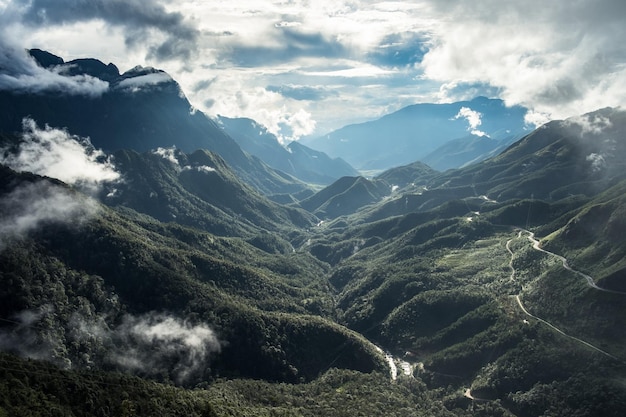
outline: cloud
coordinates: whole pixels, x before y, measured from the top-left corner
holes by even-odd
[[[462,107],[454,118],[455,119],[465,118],[469,125],[468,130],[472,135],[479,136],[489,136],[484,132],[478,130],[478,126],[482,125],[482,113],[473,110],[467,107]]]
[[[68,184],[77,186],[87,191],[96,192],[102,183],[118,181],[120,176],[109,158],[101,151],[93,148],[88,139],[70,135],[67,131],[48,127],[40,129],[32,119],[24,119],[22,140],[16,148],[0,150],[0,162],[17,171],[24,172],[29,172],[58,179]]]
[[[128,78],[126,78],[117,84],[117,88],[128,89],[133,91],[137,91],[141,89],[141,87],[147,86],[151,86],[172,81],[172,79],[167,73],[163,72],[155,72]]]
[[[185,171],[194,170],[199,172],[206,173],[216,172],[216,169],[212,167],[205,165],[199,165],[197,166],[185,166],[182,171]]]
[[[50,329],[45,335],[37,331],[36,325],[41,319],[53,316],[55,310],[53,305],[45,304],[39,307],[29,310],[25,310],[18,312],[11,317],[16,326],[10,331],[4,329],[0,329],[0,351],[5,351],[13,352],[23,357],[39,360],[44,360],[52,362],[61,367],[67,369],[71,366],[70,362],[58,354],[65,349],[57,335],[55,329]]]
[[[158,147],[156,150],[152,151],[153,154],[161,156],[162,158],[167,160],[176,166],[179,166],[177,155],[176,155],[178,151],[176,147],[166,148]]]
[[[606,165],[606,161],[605,159],[602,155],[595,153],[590,153],[586,158],[587,161],[590,162],[591,166],[593,172],[598,172],[602,170]]]
[[[65,368],[113,367],[114,369],[146,377],[171,380],[180,385],[191,384],[202,381],[213,356],[221,351],[222,343],[212,329],[204,323],[193,324],[172,315],[153,312],[137,316],[128,314],[122,315],[118,325],[108,324],[120,309],[115,296],[111,294],[113,306],[111,311],[88,312],[86,316],[78,310],[71,313],[69,321],[63,322],[55,312],[54,306],[47,304],[28,310],[21,311],[12,316],[16,325],[11,331],[0,330],[0,350],[11,351],[28,358],[50,361]],[[49,318],[44,325],[43,318]]]
[[[311,113],[307,111],[301,101],[293,101],[297,104],[292,105],[291,101],[280,94],[261,87],[248,89],[242,88],[233,96],[221,95],[215,98],[219,104],[215,105],[231,117],[250,117],[262,125],[279,140],[283,144],[301,137],[314,131],[316,123]]]
[[[368,60],[375,65],[386,67],[403,67],[420,63],[427,52],[430,40],[428,35],[422,33],[409,31],[401,33],[393,33],[385,36],[380,42],[378,46],[367,53]]]
[[[264,44],[256,44],[237,43],[233,42],[229,48],[225,48],[220,52],[219,59],[241,67],[256,67],[279,63],[284,63],[296,60],[303,57],[321,57],[328,59],[343,57],[348,53],[342,43],[321,33],[310,33],[283,26],[275,29],[273,33],[268,34],[267,39]]]
[[[54,185],[44,180],[33,183],[25,184],[0,197],[0,250],[4,249],[14,239],[22,239],[29,233],[47,224],[60,224],[79,225],[93,217],[98,212],[98,207],[94,200],[74,193],[60,186]]]
[[[315,129],[316,121],[311,118],[311,114],[303,109],[301,109],[292,114],[286,114],[279,122],[282,128],[280,133],[284,133],[279,138],[280,142],[284,143],[289,140],[296,140],[305,135],[312,133]]]
[[[203,79],[196,81],[191,90],[194,92],[197,92],[206,89],[212,85],[216,80],[218,78],[215,77],[207,79]]]
[[[43,93],[52,92],[70,95],[100,96],[108,90],[109,83],[88,75],[67,76],[61,73],[62,68],[45,69],[37,65],[34,59],[23,49],[10,44],[5,37],[4,31],[0,29],[0,90],[6,90],[21,93]]]
[[[115,365],[132,372],[153,377],[160,376],[165,372],[174,378],[177,383],[183,384],[194,378],[201,378],[212,355],[221,351],[221,343],[213,330],[202,323],[193,325],[178,318],[162,314],[152,313],[137,317],[130,315],[126,315],[119,326],[113,329],[110,335],[113,345],[108,360]]]
[[[317,70],[315,71],[305,71],[303,75],[314,76],[332,77],[353,78],[365,78],[385,76],[394,74],[394,71],[389,70],[376,66],[368,64],[361,64],[363,65],[351,66],[337,69],[333,67],[327,68],[322,71]]]
[[[609,118],[601,115],[594,115],[586,114],[584,115],[571,117],[564,121],[563,124],[568,127],[575,127],[579,128],[581,137],[588,134],[598,135],[604,132],[606,128],[611,128],[613,125]]]
[[[160,147],[152,151],[152,153],[159,156],[173,164],[175,168],[178,172],[183,171],[187,171],[194,170],[198,172],[207,173],[216,172],[215,168],[205,165],[198,165],[194,166],[186,165],[181,168],[180,163],[178,159],[178,154],[181,152],[175,148],[177,147],[166,148],[162,148]]]
[[[528,110],[524,117],[525,125],[531,126],[538,127],[550,121],[550,114],[544,113],[532,110]]]
[[[173,0],[34,0],[30,2],[6,1],[4,11],[0,3],[0,21],[23,46],[49,49],[70,58],[92,56],[126,69],[138,64],[162,68],[175,77],[196,107],[212,115],[254,118],[279,135],[281,112],[292,116],[302,110],[311,115],[319,134],[345,125],[371,119],[414,103],[468,100],[479,95],[502,98],[509,105],[519,104],[530,109],[528,120],[537,123],[550,119],[561,119],[605,107],[622,105],[626,96],[626,45],[619,41],[626,36],[626,4],[621,0],[554,2],[505,0],[501,1],[439,0],[367,2],[318,0],[313,8],[309,1],[263,2],[244,0],[236,2]]]
[[[198,30],[179,12],[168,11],[161,1],[155,0],[32,0],[23,8],[22,21],[33,27],[74,24],[81,21],[102,20],[113,26],[122,26],[126,31],[126,45],[133,47],[148,43],[148,55],[160,60],[164,60],[176,58],[183,59],[189,59],[194,56],[197,50],[197,40],[200,34]],[[152,32],[157,31],[163,36],[158,36]]]
[[[289,84],[289,85],[272,86],[272,85],[265,87],[269,91],[278,93],[285,97],[291,98],[295,100],[304,101],[319,101],[331,96],[337,96],[338,92],[327,89],[323,86],[310,86]]]
[[[523,3],[511,0],[499,2],[487,1],[478,3],[465,0],[457,2],[431,0],[431,17],[437,20],[439,26],[434,34],[428,51],[418,67],[423,70],[426,78],[445,83],[483,83],[499,89],[500,95],[509,105],[522,104],[537,113],[549,114],[551,118],[562,118],[594,110],[608,105],[616,106],[622,103],[626,88],[626,47],[618,40],[626,36],[626,26],[622,23],[626,12],[626,3],[619,0],[560,2],[545,3],[538,0],[532,0]],[[446,98],[454,101],[454,95]]]

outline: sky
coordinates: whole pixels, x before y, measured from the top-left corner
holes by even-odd
[[[507,105],[522,105],[530,109],[526,121],[538,125],[551,119],[561,119],[609,106],[622,106],[626,98],[626,0],[426,0],[404,1],[289,0],[0,0],[0,88],[18,88],[23,84],[36,85],[44,74],[16,57],[26,48],[42,48],[67,60],[89,57],[116,64],[122,72],[139,65],[164,69],[179,83],[193,106],[211,116],[250,117],[286,141],[309,135],[321,135],[351,123],[374,119],[411,104],[449,102],[470,99],[480,95],[504,100]],[[95,80],[83,80],[83,84],[65,86],[76,94],[98,94],[107,88]],[[67,80],[58,78],[52,81],[61,84]]]

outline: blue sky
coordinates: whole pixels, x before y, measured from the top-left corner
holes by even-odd
[[[501,98],[509,105],[521,104],[529,108],[528,120],[535,123],[576,115],[602,107],[623,105],[626,98],[626,3],[622,0],[517,0],[317,1],[219,0],[0,0],[0,46],[5,57],[0,63],[0,88],[13,88],[15,83],[2,82],[2,71],[19,71],[24,65],[6,64],[25,48],[42,48],[69,60],[89,56],[116,64],[123,72],[139,64],[164,69],[178,81],[192,104],[210,115],[253,118],[286,140],[324,133],[348,124],[373,119],[413,103],[456,101],[482,95]]]

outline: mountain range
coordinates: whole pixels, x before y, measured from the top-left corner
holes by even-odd
[[[258,157],[273,168],[280,170],[308,183],[327,185],[344,176],[355,176],[359,173],[341,158],[332,159],[322,152],[316,151],[296,141],[291,142],[285,146],[281,145],[276,136],[254,121],[246,118],[228,118],[220,115],[217,120],[224,129],[239,145],[245,151]]]
[[[359,124],[349,125],[320,137],[304,138],[303,143],[328,155],[342,158],[359,170],[382,170],[411,163],[419,160],[438,170],[459,167],[467,163],[486,158],[490,152],[496,152],[528,132],[524,118],[528,110],[520,106],[507,107],[502,100],[479,97],[472,100],[445,104],[417,104],[406,107],[378,119]],[[451,141],[452,149],[439,150]]]
[[[8,90],[0,91],[0,128],[6,132],[21,132],[24,117],[30,117],[42,125],[68,129],[72,134],[88,137],[95,147],[109,152],[126,149],[142,152],[175,146],[185,152],[207,149],[218,153],[241,178],[265,194],[277,194],[301,191],[307,188],[305,184],[290,174],[301,175],[305,181],[315,180],[331,182],[343,175],[355,173],[347,164],[332,160],[319,152],[295,147],[295,154],[282,149],[272,148],[273,155],[269,166],[242,150],[235,140],[215,121],[193,107],[186,98],[179,85],[165,72],[151,68],[136,67],[122,74],[114,64],[106,64],[94,59],[78,59],[66,62],[62,58],[45,51],[33,49],[29,53],[43,68],[64,73],[69,77],[92,77],[108,83],[108,89],[100,96],[78,95],[66,95],[53,92],[30,94]],[[296,170],[286,168],[294,162],[301,164],[306,161],[306,165]],[[270,166],[277,166],[280,172]]]
[[[248,119],[212,119],[191,110],[177,84],[158,69],[136,69],[121,75],[114,66],[92,60],[71,61],[66,74],[87,74],[109,83],[109,88],[100,98],[59,93],[0,91],[0,415],[596,416],[626,413],[626,110],[610,108],[550,123],[513,140],[523,130],[521,109],[505,109],[501,101],[482,98],[456,105],[416,105],[405,117],[422,119],[427,109],[434,114],[427,135],[440,141],[478,139],[478,130],[500,144],[469,164],[459,162],[471,157],[461,146],[454,146],[463,156],[444,172],[428,167],[420,156],[384,169],[395,157],[375,154],[360,166],[383,171],[371,178],[353,172],[340,160],[324,160],[338,172],[323,178],[310,173],[306,164],[325,157],[299,144],[289,145],[293,172],[284,172],[251,154],[289,153],[262,127]],[[508,112],[521,131],[499,132],[489,112]],[[42,51],[30,51],[43,67],[66,65],[65,61]],[[467,135],[468,117],[480,112],[482,123]],[[353,147],[355,157],[366,157],[364,147]],[[391,138],[402,136],[394,131],[377,131]]]

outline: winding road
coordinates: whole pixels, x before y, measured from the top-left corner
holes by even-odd
[[[534,233],[526,230],[520,230],[519,234],[519,238],[524,231],[528,234],[527,238],[531,241],[533,245],[532,247],[537,250],[557,258],[562,262],[562,266],[567,270],[585,278],[589,286],[597,290],[617,294],[626,295],[626,292],[619,291],[602,288],[597,285],[592,277],[581,272],[573,269],[569,265],[567,259],[559,255],[541,248],[539,240],[535,239]]]
[[[625,292],[616,291],[605,289],[596,285],[592,277],[581,272],[571,268],[565,258],[557,254],[544,250],[539,246],[540,242],[534,238],[534,233],[523,229],[520,229],[517,238],[521,238],[523,233],[527,233],[527,239],[531,242],[534,249],[542,252],[557,258],[561,261],[564,268],[585,278],[589,286],[597,290],[617,294],[626,295]],[[522,302],[519,294],[514,296],[520,308],[524,314],[550,327],[550,328],[564,336],[576,341],[606,356],[619,362],[623,363],[623,361],[607,352],[592,344],[574,336],[568,334],[547,321],[530,313],[525,307]],[[513,265],[513,258],[514,254],[510,247],[513,238],[506,241],[506,248],[511,255],[511,259],[509,263],[509,267],[511,271],[510,279],[515,281],[516,270]]]

